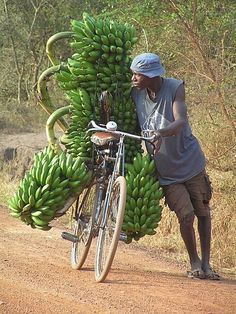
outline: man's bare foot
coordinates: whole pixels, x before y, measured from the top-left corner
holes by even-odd
[[[197,279],[205,279],[205,275],[204,271],[200,268],[198,268],[193,270],[187,271],[188,278]]]
[[[204,270],[205,278],[211,280],[220,280],[221,278],[219,274],[210,267],[209,267],[205,269]]]
[[[189,278],[205,279],[205,274],[201,266],[201,260],[199,259],[195,260],[197,261],[191,262],[191,270],[187,271],[187,274]]]

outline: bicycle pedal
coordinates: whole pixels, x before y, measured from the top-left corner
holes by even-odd
[[[127,240],[127,235],[123,232],[121,232],[120,235],[119,240],[123,242],[126,242]]]
[[[78,241],[78,237],[77,237],[74,235],[67,232],[62,232],[61,237],[66,240],[70,241],[74,243],[77,243]]]

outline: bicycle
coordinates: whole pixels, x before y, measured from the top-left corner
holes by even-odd
[[[63,232],[62,237],[73,242],[71,253],[71,266],[75,269],[81,269],[87,257],[93,238],[97,238],[95,260],[95,280],[98,282],[103,282],[107,276],[111,267],[117,248],[119,240],[126,241],[127,235],[121,231],[126,203],[126,182],[124,177],[125,173],[125,147],[124,140],[126,136],[138,140],[143,140],[152,144],[156,135],[147,136],[147,131],[144,136],[140,136],[119,131],[118,132],[116,123],[111,121],[104,125],[98,125],[92,120],[88,126],[93,126],[87,132],[93,132],[91,139],[97,154],[98,161],[94,166],[94,174],[92,182],[83,192],[76,201],[74,216],[75,223],[74,234]]]

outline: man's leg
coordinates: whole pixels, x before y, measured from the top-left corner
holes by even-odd
[[[210,269],[210,263],[209,265],[210,257],[211,237],[211,219],[210,214],[206,216],[199,216],[198,219],[198,230],[200,239],[202,258],[202,268],[205,272]]]
[[[194,221],[194,209],[190,198],[189,193],[186,188],[185,184],[172,184],[174,185],[164,186],[163,187],[166,202],[171,210],[172,210],[176,213],[180,226],[180,231],[188,253],[191,267],[191,271],[189,272],[189,276],[193,277],[204,278],[204,273],[201,267],[201,261],[198,255],[196,246],[196,242],[195,233],[193,225]]]
[[[192,204],[195,210],[195,213],[198,218],[198,229],[200,240],[201,249],[202,257],[202,261],[201,266],[204,272],[205,278],[217,280],[221,277],[210,267],[210,260],[211,238],[211,218],[209,202],[211,198],[212,192],[211,184],[209,179],[204,170],[203,172],[186,182],[186,186],[190,195]]]
[[[211,268],[210,263],[210,259],[211,239],[211,219],[210,214],[206,216],[199,216],[198,219],[198,228],[200,240],[202,256],[202,268],[204,272],[207,279],[218,280],[220,279],[220,275]]]
[[[191,269],[193,271],[197,270],[201,271],[202,269],[201,263],[202,264],[197,252],[196,242],[195,233],[193,225],[194,219],[194,213],[192,212],[188,213],[185,217],[180,220],[180,231],[188,253],[190,261]]]

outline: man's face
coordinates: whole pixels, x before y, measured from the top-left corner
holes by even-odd
[[[151,79],[148,77],[142,74],[135,72],[133,72],[132,79],[131,78],[132,82],[132,86],[134,86],[138,89],[144,89],[149,87],[150,81]]]

